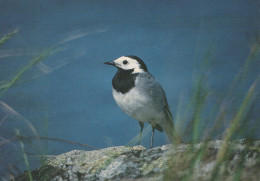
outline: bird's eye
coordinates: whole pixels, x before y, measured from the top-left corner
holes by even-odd
[[[129,61],[125,60],[123,62],[124,65],[128,64],[128,62]]]

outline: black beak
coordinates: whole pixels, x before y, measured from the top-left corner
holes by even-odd
[[[104,64],[115,66],[116,65],[113,61],[111,62],[105,62]]]

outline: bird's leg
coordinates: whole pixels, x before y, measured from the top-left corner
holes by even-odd
[[[142,134],[143,129],[144,125],[144,123],[139,121],[139,124],[141,128],[140,130],[139,137],[138,145],[140,145]]]
[[[151,141],[150,148],[154,147],[153,146],[153,139],[154,135],[155,127],[152,126],[152,132]]]

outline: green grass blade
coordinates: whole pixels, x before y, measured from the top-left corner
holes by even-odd
[[[7,83],[6,84],[1,86],[0,89],[0,90],[3,89],[1,93],[0,94],[0,99],[4,94],[4,93],[16,83],[30,68],[44,59],[49,55],[50,55],[50,50],[45,50],[47,51],[43,51],[39,56],[34,59],[27,65],[20,70],[17,74],[17,75],[14,76],[12,80],[11,80]]]
[[[253,99],[257,83],[259,79],[257,79],[251,86],[248,91],[239,109],[232,122],[230,127],[226,129],[226,132],[223,141],[223,143],[220,149],[217,154],[216,159],[216,164],[212,172],[211,180],[215,180],[218,174],[220,166],[227,156],[229,151],[228,142],[231,138],[234,133],[238,130],[240,124],[247,112],[248,111]]]
[[[26,154],[24,149],[24,145],[22,141],[19,141],[21,147],[21,151],[22,151],[25,164],[28,171],[29,180],[32,181],[33,181],[33,178],[31,172],[30,165]],[[18,129],[15,129],[17,136],[21,135],[20,134]]]
[[[12,32],[8,33],[8,34],[3,36],[0,40],[0,46],[8,40],[13,36],[20,30],[18,29],[17,29]]]

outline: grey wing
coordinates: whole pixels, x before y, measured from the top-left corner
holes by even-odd
[[[165,111],[167,115],[170,120],[173,120],[172,114],[169,108],[168,103],[166,107],[165,105]]]
[[[173,120],[171,112],[169,108],[165,93],[161,85],[160,84],[151,74],[147,73],[140,76],[140,83],[144,85],[143,88],[145,92],[151,96],[153,103],[157,108],[158,109],[160,109],[166,113],[167,117],[171,120]]]
[[[174,127],[173,122],[173,118],[170,110],[168,105],[165,93],[163,89],[159,83],[153,76],[149,74],[148,76],[146,75],[141,76],[142,81],[139,82],[144,84],[147,85],[142,87],[144,87],[143,89],[146,93],[146,94],[150,93],[151,96],[153,101],[152,104],[154,104],[156,107],[158,111],[158,109],[162,111],[163,111],[165,117],[164,118],[166,119],[161,120],[154,127],[160,131],[162,131],[163,130],[167,135],[169,139],[170,139],[172,143],[180,143],[182,142]]]

